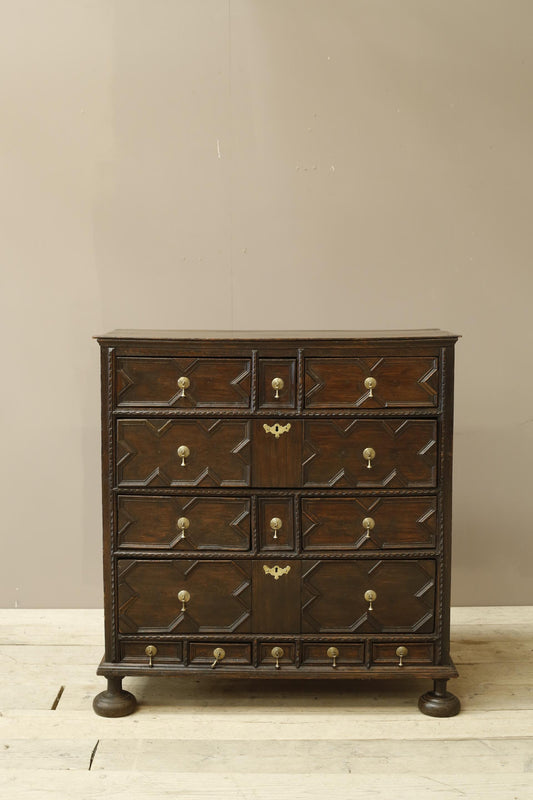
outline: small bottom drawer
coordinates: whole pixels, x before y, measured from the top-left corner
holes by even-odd
[[[307,643],[303,644],[302,664],[306,666],[325,666],[338,667],[364,664],[365,646],[363,642],[357,643],[344,644],[321,642],[323,643]]]
[[[372,661],[374,665],[392,665],[401,666],[433,664],[434,658],[434,645],[431,643],[405,643],[399,641],[392,643],[374,643],[372,647]]]
[[[175,643],[167,643],[145,642],[121,642],[121,657],[123,661],[150,666],[155,666],[159,663],[167,663],[176,662],[181,663],[183,660],[183,646],[181,642]]]
[[[221,667],[225,665],[247,665],[251,664],[251,644],[247,643],[218,642],[217,641],[199,643],[191,642],[189,646],[189,663],[192,665],[199,665],[208,664],[212,666]]]
[[[280,668],[283,666],[294,665],[295,661],[296,651],[294,642],[268,642],[260,644],[259,653],[260,664],[266,666],[272,666],[275,668]]]

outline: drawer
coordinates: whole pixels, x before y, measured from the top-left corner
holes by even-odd
[[[142,418],[119,420],[117,424],[117,484],[124,487],[169,486],[187,486],[218,487],[247,486],[250,482],[250,422],[243,420],[198,419],[174,420]]]
[[[296,657],[296,648],[294,642],[274,642],[262,642],[259,646],[259,658],[261,666],[266,666],[281,670],[285,666],[294,666]]]
[[[145,634],[218,633],[249,632],[251,628],[251,579],[252,561],[243,561],[143,560],[118,559],[118,598],[119,632],[127,634]]]
[[[361,550],[369,549],[435,548],[437,520],[436,507],[437,501],[436,497],[416,497],[384,498],[365,496],[354,498],[301,498],[302,546],[305,551]]]
[[[365,646],[364,642],[356,642],[347,644],[330,641],[332,642],[308,643],[304,643],[302,650],[302,664],[305,666],[314,666],[321,667],[328,666],[332,668],[341,668],[344,666],[363,665],[365,662]]]
[[[372,663],[376,665],[393,665],[400,666],[400,659],[402,662],[402,666],[432,664],[434,660],[434,647],[433,643],[403,642],[400,639],[396,642],[378,643],[373,643],[372,648]],[[403,652],[397,655],[398,648],[405,648],[408,653]]]
[[[231,665],[251,665],[251,643],[233,643],[212,641],[199,643],[193,642],[189,643],[189,663],[191,666],[202,665],[207,665],[217,669],[222,669],[226,666]]]
[[[181,642],[175,643],[161,643],[157,641],[151,642],[142,641],[144,642],[121,642],[120,647],[122,661],[134,663],[143,666],[150,666],[150,654],[145,653],[147,648],[156,648],[156,653],[152,653],[151,660],[154,667],[163,664],[183,662],[183,645]]]
[[[293,499],[289,497],[277,497],[273,498],[263,497],[258,499],[258,522],[259,546],[262,551],[274,550],[278,551],[293,550],[295,545],[294,538],[294,522]]]
[[[340,633],[353,634],[375,632],[391,633],[398,632],[432,633],[434,628],[435,584],[435,562],[431,560],[373,560],[345,561],[330,560],[302,563],[302,632],[327,634]]]
[[[296,408],[296,359],[260,359],[258,366],[258,405],[260,409]]]
[[[382,420],[339,419],[335,420],[308,420],[304,422],[304,441],[303,486],[308,487],[410,488],[435,487],[437,483],[437,423],[433,420],[392,419]]]
[[[371,356],[364,358],[307,358],[305,362],[305,406],[310,409],[347,408],[393,408],[434,407],[438,406],[438,359],[431,357],[384,357]]]
[[[145,358],[123,357],[116,360],[116,403],[119,408],[135,407],[192,408],[246,408],[250,406],[251,361],[247,358],[223,358],[219,359],[203,358]]]
[[[124,495],[117,498],[117,536],[119,548],[140,549],[152,549],[182,551],[208,550],[247,551],[250,547],[250,498],[191,496],[161,496],[153,497]]]

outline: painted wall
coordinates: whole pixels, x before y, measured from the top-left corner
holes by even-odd
[[[2,353],[2,546],[0,606],[94,606],[101,605],[98,348],[91,335],[113,328],[385,328],[444,327],[464,334],[457,351],[456,442],[453,602],[457,604],[530,604],[533,537],[532,203],[533,199],[533,5],[527,0],[182,0],[19,0],[3,4],[0,34],[0,236]]]

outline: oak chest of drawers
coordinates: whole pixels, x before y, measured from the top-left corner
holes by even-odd
[[[108,689],[94,699],[95,712],[115,717],[133,712],[136,698],[121,687],[126,675],[197,675],[287,678],[376,678],[421,677],[434,680],[433,688],[419,699],[420,710],[434,716],[451,716],[459,711],[459,700],[447,690],[447,680],[457,674],[449,653],[449,622],[454,335],[439,330],[383,332],[243,332],[115,331],[101,337],[105,626],[105,656],[97,671],[108,679]]]

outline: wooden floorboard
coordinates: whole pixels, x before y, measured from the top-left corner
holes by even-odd
[[[440,720],[422,716],[416,709],[417,698],[430,684],[419,680],[351,682],[236,681],[225,678],[126,678],[124,684],[138,696],[139,710],[132,716],[115,720],[96,717],[91,708],[92,698],[106,683],[94,673],[102,654],[102,612],[98,610],[0,609],[0,795],[18,800],[70,800],[163,798],[241,800],[270,800],[273,796],[295,800],[371,798],[378,800],[445,800],[462,797],[471,800],[533,800],[533,607],[452,609],[452,652],[461,676],[449,686],[461,698],[463,709],[458,717]]]

